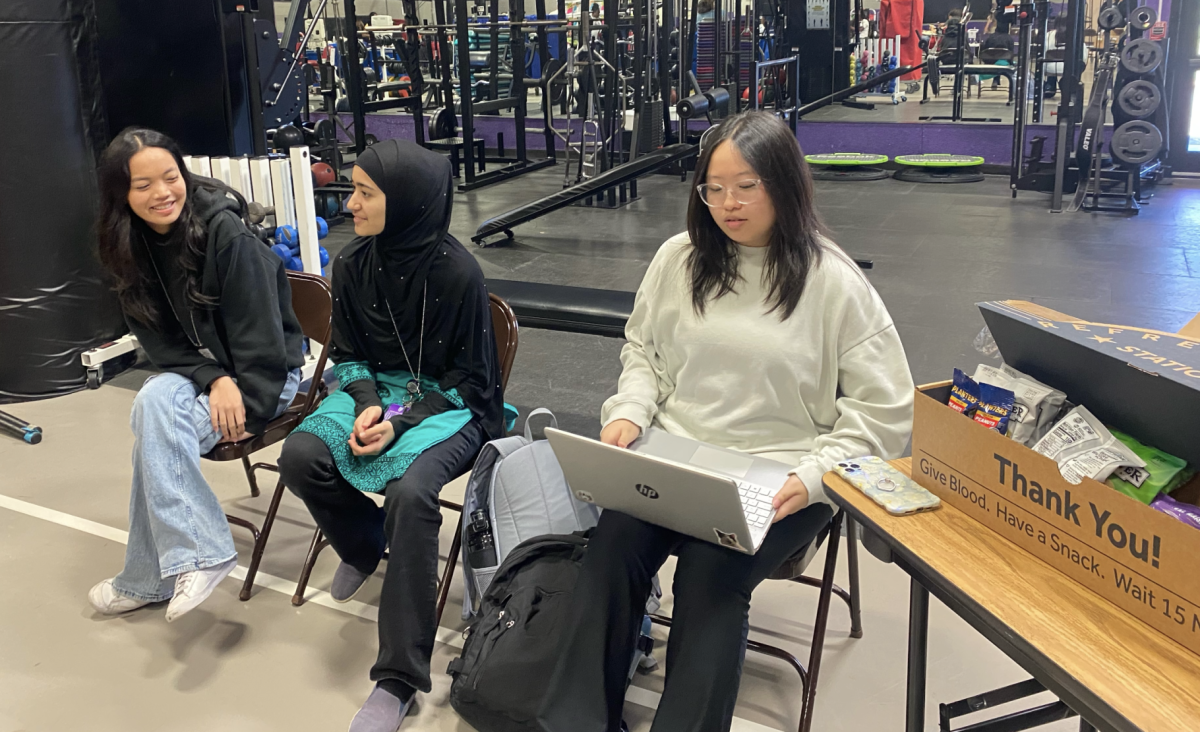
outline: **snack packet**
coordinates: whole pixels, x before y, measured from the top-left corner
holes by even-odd
[[[978,405],[979,399],[979,389],[978,384],[961,370],[956,368],[954,374],[948,405],[953,409],[968,416],[972,414]]]
[[[1019,379],[1049,392],[1038,403],[1036,427],[1031,440],[1027,445],[1031,446],[1043,437],[1053,426],[1062,412],[1066,403],[1066,393],[1041,382],[1017,370],[1006,364],[1000,366],[1002,372],[1014,379]]]
[[[987,383],[1014,391],[1014,404],[1010,418],[1010,426],[1007,434],[1016,441],[1031,447],[1047,431],[1061,410],[1066,398],[1065,393],[1048,386],[1006,365],[998,368],[985,364],[979,364],[973,377],[980,385]],[[1039,432],[1039,425],[1045,426]]]
[[[1106,480],[1112,472],[1122,465],[1145,467],[1145,462],[1109,432],[1107,428],[1084,407],[1080,406],[1072,410],[1062,419],[1033,447],[1034,451],[1056,460],[1064,478],[1075,485],[1086,477],[1101,481]]]
[[[974,420],[988,428],[996,431],[1002,435],[1006,434],[1010,426],[1010,421],[1014,406],[1014,391],[987,383],[979,383],[980,394],[979,403],[973,416]]]
[[[1114,429],[1111,434],[1146,462],[1146,467],[1126,466],[1119,467],[1106,481],[1111,487],[1149,506],[1160,493],[1168,493],[1181,485],[1192,477],[1195,471],[1189,469],[1186,461],[1157,449],[1143,444],[1134,438]]]
[[[1161,512],[1169,515],[1195,528],[1200,528],[1200,508],[1176,500],[1162,493],[1150,503],[1150,507]]]

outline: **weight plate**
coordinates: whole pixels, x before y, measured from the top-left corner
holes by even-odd
[[[1119,7],[1111,5],[1101,9],[1097,17],[1097,25],[1103,30],[1113,30],[1125,24],[1125,18]]]
[[[447,139],[456,137],[457,120],[452,110],[443,106],[434,114],[430,124],[430,135],[432,139]]]
[[[1117,102],[1120,109],[1131,117],[1142,119],[1152,116],[1159,108],[1162,101],[1162,96],[1158,86],[1146,80],[1136,80],[1122,87],[1118,94]]]
[[[1135,29],[1142,31],[1146,31],[1150,30],[1157,20],[1157,12],[1151,6],[1143,6],[1134,10],[1130,17],[1130,25]]]
[[[1149,74],[1154,72],[1161,64],[1163,60],[1163,53],[1162,46],[1158,43],[1145,38],[1141,38],[1128,43],[1122,51],[1120,62],[1125,69],[1134,74]]]
[[[1154,125],[1146,121],[1137,120],[1124,123],[1114,132],[1111,144],[1111,152],[1118,160],[1133,165],[1139,165],[1153,159],[1161,150],[1163,146],[1163,138],[1159,129]]]

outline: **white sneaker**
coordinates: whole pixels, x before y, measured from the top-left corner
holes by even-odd
[[[135,610],[151,603],[148,601],[140,600],[121,594],[115,590],[112,579],[107,579],[94,586],[88,593],[89,602],[98,613],[105,615],[116,615]]]
[[[175,587],[174,595],[169,604],[166,613],[166,622],[172,622],[197,607],[210,596],[216,587],[237,565],[237,559],[235,558],[222,564],[208,568],[185,573],[178,576]]]

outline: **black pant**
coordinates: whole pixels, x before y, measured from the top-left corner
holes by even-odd
[[[342,561],[365,573],[374,572],[386,548],[390,549],[379,608],[379,656],[369,675],[372,680],[398,679],[423,692],[431,691],[430,662],[436,634],[436,603],[438,572],[438,537],[442,519],[438,499],[442,486],[468,470],[485,441],[481,427],[474,420],[455,435],[421,454],[400,479],[387,483],[383,510],[342,478],[325,443],[311,433],[297,432],[286,439],[279,462],[281,479],[304,502]]]
[[[653,576],[673,551],[678,557],[673,583],[674,603],[672,628],[667,649],[665,688],[650,732],[713,732],[730,730],[749,628],[748,619],[752,590],[786,560],[814,540],[833,515],[830,506],[817,503],[774,524],[756,555],[748,555],[680,534],[613,511],[605,511],[591,537],[574,594],[571,623],[563,640],[563,649],[538,720],[546,732],[619,732],[629,669]]]

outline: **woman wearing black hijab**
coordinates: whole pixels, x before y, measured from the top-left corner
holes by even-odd
[[[330,592],[338,602],[348,601],[375,570],[386,547],[390,549],[379,609],[380,653],[370,675],[377,686],[351,724],[351,732],[396,732],[418,691],[430,691],[430,661],[436,630],[435,611],[440,513],[437,496],[443,485],[467,469],[485,442],[503,435],[505,414],[488,297],[478,263],[448,231],[452,204],[452,172],[448,160],[407,141],[387,140],[366,149],[353,170],[354,193],[347,203],[358,235],[335,260],[332,361],[340,385],[285,443],[279,463],[283,481],[303,500],[341,559]],[[382,511],[363,492],[386,492]]]

